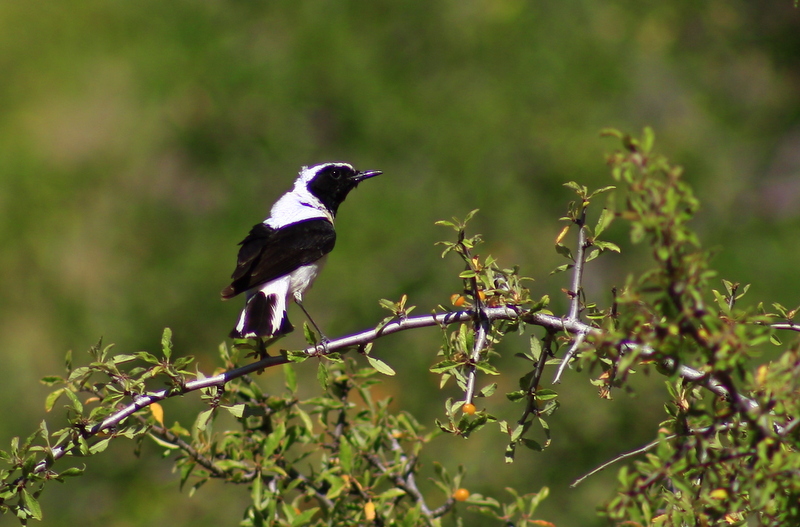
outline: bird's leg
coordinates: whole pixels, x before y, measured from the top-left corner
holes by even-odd
[[[270,356],[267,348],[285,336],[283,335],[275,335],[277,336],[260,337],[256,337],[256,352],[259,359],[263,359]]]
[[[264,339],[266,338],[256,338],[256,352],[259,360],[263,359],[269,355],[267,349],[267,344],[266,340],[271,340],[270,338]]]
[[[328,350],[327,349],[327,344],[329,340],[324,334],[305,308],[302,303],[302,299],[295,297],[295,301],[304,313],[313,326],[317,332],[320,338],[320,343],[324,351]]]

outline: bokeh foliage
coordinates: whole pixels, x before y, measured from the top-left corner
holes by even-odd
[[[659,132],[661,148],[684,167],[703,204],[696,221],[705,244],[723,247],[714,264],[724,277],[754,283],[749,294],[795,306],[800,283],[792,263],[800,260],[798,244],[800,40],[798,11],[788,1],[528,2],[521,0],[414,2],[112,2],[87,0],[79,3],[3,2],[0,18],[0,221],[1,349],[8,374],[0,390],[5,410],[0,432],[3,439],[36,427],[46,389],[37,380],[59,369],[64,349],[84,350],[101,335],[129,350],[157,348],[163,326],[171,326],[181,349],[208,365],[240,306],[217,301],[235,260],[236,244],[290,182],[300,165],[339,158],[387,173],[379,184],[359,188],[341,209],[339,244],[307,303],[332,335],[371,325],[383,316],[377,300],[408,294],[426,310],[448,300],[452,270],[440,265],[433,221],[481,208],[478,227],[502,262],[521,262],[539,294],[562,278],[546,278],[559,257],[550,249],[569,179],[600,186],[601,128],[609,125],[634,131],[649,123]],[[438,446],[489,488],[505,480],[539,489],[545,480],[554,492],[544,504],[557,519],[608,493],[603,479],[570,493],[565,484],[609,457],[640,445],[647,437],[649,386],[644,382],[635,401],[618,401],[579,415],[564,410],[552,427],[566,441],[529,471],[496,469],[504,453],[476,435],[468,447],[444,439]],[[199,500],[181,495],[163,465],[131,460],[124,446],[61,495],[46,498],[62,513],[48,517],[45,525],[129,525],[218,523],[240,508],[235,493],[215,488]],[[434,419],[429,403],[438,380],[422,376],[434,359],[439,336],[422,332],[382,342],[386,358],[402,353],[396,384],[387,384],[397,403]],[[598,293],[626,279],[611,257],[601,259],[585,287]],[[586,408],[594,394],[576,390],[561,397],[564,407]],[[588,517],[571,516],[576,525],[589,525]],[[184,413],[183,401],[165,411]],[[265,385],[281,382],[267,375]]]

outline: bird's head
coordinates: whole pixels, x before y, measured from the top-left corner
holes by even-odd
[[[299,178],[299,184],[305,184],[309,192],[322,202],[327,209],[335,216],[339,205],[344,201],[348,193],[364,180],[382,174],[382,171],[357,171],[352,165],[345,163],[324,163],[309,167],[304,167]]]

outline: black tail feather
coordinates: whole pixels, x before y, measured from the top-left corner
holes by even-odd
[[[277,305],[277,298],[274,294],[266,295],[262,292],[258,292],[249,299],[244,309],[244,323],[241,331],[234,328],[229,335],[232,338],[270,337],[285,334],[291,332],[294,328],[288,319],[288,314],[284,311],[279,328],[274,328],[272,324],[273,315]]]

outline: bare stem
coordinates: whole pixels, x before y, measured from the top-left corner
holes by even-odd
[[[535,365],[535,369],[528,387],[526,408],[518,421],[518,425],[524,425],[529,415],[538,412],[536,404],[536,395],[547,360],[552,356],[552,346],[555,334],[551,329],[543,341],[543,345],[540,357]]]
[[[800,324],[788,323],[775,323],[770,325],[771,328],[782,330],[788,330],[793,331],[800,332]]]
[[[603,470],[613,464],[624,459],[635,456],[648,451],[660,444],[662,442],[676,437],[674,434],[669,436],[659,438],[637,449],[620,455],[604,463],[583,476],[574,481],[570,486],[572,489],[591,476]]]
[[[427,504],[423,495],[417,487],[413,467],[415,461],[409,460],[396,438],[389,434],[387,437],[390,442],[392,452],[400,452],[399,462],[407,467],[401,474],[390,474],[390,471],[379,457],[375,454],[366,454],[367,460],[384,474],[391,477],[395,484],[406,492],[419,505],[421,514],[427,519],[429,525],[435,519],[447,513],[453,507],[454,501],[451,497],[440,507],[432,511]]]
[[[575,265],[573,269],[572,282],[570,292],[570,306],[567,319],[573,321],[578,320],[580,311],[580,302],[582,281],[585,265],[585,251],[591,245],[587,243],[587,238],[585,224],[587,207],[583,206],[580,216],[574,221],[578,227],[578,245],[575,258]]]
[[[564,356],[561,363],[559,365],[555,376],[552,382],[556,384],[560,383],[561,378],[565,369],[578,350],[578,349],[585,339],[587,332],[578,332],[571,347]]]
[[[486,346],[489,331],[491,327],[491,322],[485,314],[485,306],[480,297],[477,281],[474,277],[472,281],[473,296],[475,304],[474,315],[475,313],[475,319],[474,323],[476,328],[472,353],[470,358],[471,362],[467,377],[465,397],[465,403],[471,403],[474,396],[475,387],[477,376],[477,368],[475,365],[480,359],[481,354]]]
[[[578,227],[578,244],[575,257],[575,264],[573,269],[571,289],[570,290],[570,305],[567,320],[571,322],[580,322],[580,307],[581,301],[582,281],[585,267],[586,249],[592,245],[587,240],[585,222],[588,205],[584,204],[579,217],[573,221]],[[564,370],[577,352],[579,347],[585,339],[587,332],[581,331],[576,333],[576,337],[572,345],[563,358],[554,378],[553,384],[559,383]]]

